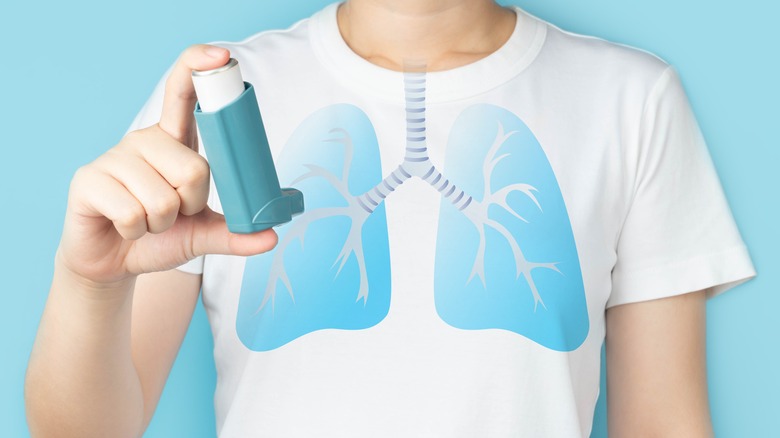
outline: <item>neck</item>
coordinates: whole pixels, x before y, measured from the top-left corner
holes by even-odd
[[[385,68],[400,71],[412,64],[425,66],[425,70],[431,71],[451,69],[474,62],[491,54],[507,41],[514,29],[516,17],[514,12],[498,5],[492,0],[348,0],[338,8],[338,24],[342,37],[353,51],[368,61]]]

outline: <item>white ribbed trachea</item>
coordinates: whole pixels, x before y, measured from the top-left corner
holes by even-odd
[[[439,172],[429,158],[426,139],[426,106],[425,102],[426,88],[426,72],[406,71],[404,77],[406,132],[406,141],[404,161],[382,181],[373,188],[357,198],[358,202],[363,209],[370,214],[385,198],[408,179],[414,176],[418,177],[429,183],[457,208],[462,211],[472,203],[472,197],[459,188]]]

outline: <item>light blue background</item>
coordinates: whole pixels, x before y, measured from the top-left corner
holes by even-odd
[[[327,1],[164,1],[142,0],[117,3],[101,1],[23,2],[17,0],[0,5],[0,68],[0,187],[4,201],[0,218],[0,274],[3,303],[0,318],[0,436],[27,436],[22,396],[24,372],[52,274],[52,258],[60,235],[68,184],[73,171],[117,142],[163,72],[187,44],[217,40],[239,40],[261,29],[285,27],[321,8]],[[778,76],[780,31],[776,24],[780,3],[754,0],[715,5],[707,0],[648,0],[633,2],[622,0],[518,0],[530,12],[571,31],[598,36],[653,51],[677,67],[694,106],[737,221],[760,273],[757,279],[708,302],[708,358],[711,404],[715,429],[720,438],[771,435],[780,407],[778,368],[780,361],[780,296],[777,292],[780,237],[777,226],[780,153],[777,128],[780,121]],[[206,437],[214,434],[212,393],[215,381],[211,337],[203,309],[199,306],[147,437]],[[603,399],[595,416],[594,437],[606,436]]]

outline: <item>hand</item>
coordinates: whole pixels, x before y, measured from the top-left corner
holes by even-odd
[[[209,165],[197,152],[197,139],[193,114],[196,98],[191,78],[191,71],[212,69],[223,65],[230,59],[228,50],[213,46],[197,45],[185,50],[176,63],[166,83],[162,115],[158,125],[129,133],[121,142],[91,163],[79,169],[72,180],[62,238],[58,252],[58,263],[85,280],[98,284],[109,284],[133,278],[138,274],[171,269],[197,256],[209,253],[228,254],[247,256],[268,251],[276,245],[277,234],[271,229],[249,235],[230,234],[223,217],[206,207],[209,188]]]

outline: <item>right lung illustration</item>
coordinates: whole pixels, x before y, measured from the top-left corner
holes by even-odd
[[[450,135],[443,173],[473,199],[466,208],[460,209],[450,201],[442,198],[437,241],[435,276],[435,302],[438,313],[446,323],[461,329],[502,329],[516,333],[552,350],[569,351],[581,346],[589,331],[589,320],[578,254],[568,214],[555,175],[541,146],[530,130],[517,116],[498,106],[481,104],[469,107],[459,116]]]
[[[337,104],[322,109],[305,119],[289,139],[276,163],[281,184],[296,187],[304,193],[306,204],[305,212],[277,229],[279,243],[271,252],[247,258],[239,303],[236,327],[238,337],[247,348],[256,351],[273,350],[309,333],[324,329],[364,329],[378,324],[388,313],[390,302],[390,267],[388,236],[384,205],[374,192],[370,202],[362,198],[382,181],[378,142],[372,125],[363,111],[353,105]]]

